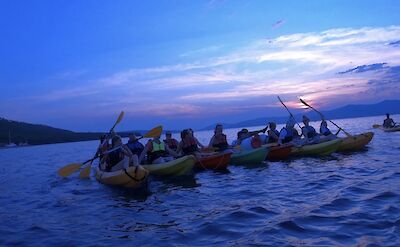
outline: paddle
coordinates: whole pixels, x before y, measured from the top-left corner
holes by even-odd
[[[92,160],[84,169],[82,169],[79,175],[80,178],[88,178],[90,176],[91,166],[93,162]],[[110,134],[112,133],[117,124],[119,124],[122,120],[124,116],[124,111],[121,111],[121,112],[113,126],[110,130],[109,133]],[[107,140],[107,138],[103,141],[102,145],[104,145]],[[96,151],[95,158],[97,154],[97,152]]]
[[[156,137],[161,135],[163,129],[161,125],[154,128],[149,131],[144,135],[137,140],[139,140],[143,138],[151,138]],[[92,163],[94,161],[92,160],[87,167],[84,168],[80,173],[79,177],[82,178],[87,178],[90,176],[91,166]]]
[[[292,114],[288,108],[284,103],[278,95],[278,98],[281,103],[286,109],[292,118],[293,118],[300,129],[301,130],[302,129],[300,125],[299,125],[295,119],[293,114]]]
[[[310,105],[304,101],[305,100],[300,99],[301,103],[302,103],[306,106],[312,109],[320,115],[322,119],[326,119],[323,114]],[[347,132],[343,129],[337,125],[337,124],[330,120],[327,120],[338,128],[342,130],[346,135],[347,137],[351,137],[352,135]]]
[[[89,160],[90,161],[81,164],[77,163],[73,163],[63,167],[62,168],[58,170],[58,174],[63,177],[66,177],[70,175],[78,170],[85,164],[91,161]],[[111,133],[116,126],[117,124],[121,122],[124,116],[124,111],[121,111],[115,123],[111,129],[110,129],[109,133]],[[90,171],[91,163],[82,171],[81,172],[80,177],[83,178],[84,176],[88,176],[88,172],[90,175]],[[94,160],[96,157],[97,159],[97,151],[96,154],[92,160]],[[102,144],[104,144],[107,139],[107,137],[103,142]]]

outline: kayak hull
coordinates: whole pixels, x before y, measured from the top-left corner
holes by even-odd
[[[160,164],[141,165],[145,168],[145,169],[149,171],[151,175],[162,176],[176,176],[191,175],[193,172],[193,168],[196,161],[195,157],[192,155],[188,155],[171,161]]]
[[[250,150],[245,150],[238,153],[233,153],[231,157],[231,162],[229,162],[233,165],[246,165],[257,164],[262,163],[265,159],[268,153],[269,149],[268,147],[262,147]]]
[[[279,145],[274,146],[271,146],[267,155],[266,160],[274,161],[279,160],[283,160],[289,157],[292,151],[292,145]]]
[[[328,141],[322,143],[307,145],[306,145],[299,147],[293,147],[291,153],[291,155],[298,156],[320,156],[329,155],[336,151],[339,147],[342,140],[340,139],[336,139]]]
[[[386,132],[395,132],[400,131],[400,126],[398,126],[391,128],[386,128],[382,127],[379,129],[381,129]]]
[[[199,169],[206,170],[223,170],[227,169],[231,159],[231,153],[219,153],[215,155],[205,156],[199,159],[198,158],[196,164],[195,162],[195,167]]]
[[[138,188],[145,184],[149,173],[146,169],[139,165],[140,166],[133,166],[123,169],[117,171],[109,172],[102,171],[99,167],[96,168],[95,177],[100,183],[109,185],[118,186],[129,188]],[[126,162],[125,160],[120,162]]]
[[[372,139],[375,133],[371,132],[367,132],[361,134],[343,138],[341,143],[339,146],[337,151],[340,152],[358,151],[363,149]]]

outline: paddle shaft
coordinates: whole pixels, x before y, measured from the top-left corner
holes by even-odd
[[[300,99],[301,102],[315,111],[320,115],[322,119],[326,119],[322,113],[304,101],[305,100]],[[343,130],[343,131],[347,136],[351,136],[351,135],[335,123],[332,121],[328,119],[327,120],[338,128],[342,130]]]
[[[278,95],[278,98],[281,103],[285,108],[293,119],[294,119],[296,123],[300,129],[301,130],[302,128],[299,124],[295,119],[294,116],[288,108],[284,103]]]

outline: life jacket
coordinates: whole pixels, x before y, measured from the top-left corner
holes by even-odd
[[[251,139],[251,144],[252,148],[257,148],[261,147],[262,143],[261,138],[258,136],[253,136]]]
[[[275,138],[271,135],[268,135],[268,143],[274,143],[278,142],[280,132],[275,129],[273,132],[276,134],[277,138]]]
[[[222,151],[228,148],[228,144],[227,139],[225,134],[220,134],[222,135],[214,135],[214,143],[211,145],[215,148],[218,148],[219,151]]]
[[[305,130],[304,129],[308,130],[307,131],[307,136],[305,137],[309,138],[312,138],[316,136],[317,134],[315,129],[311,126],[305,126],[301,129]]]
[[[165,143],[167,144],[169,148],[173,150],[177,150],[178,144],[177,140],[176,140],[172,138],[170,139],[165,139],[164,142]]]
[[[132,153],[138,155],[139,157],[142,152],[143,152],[144,148],[143,144],[138,141],[133,141],[135,142],[129,142],[125,145],[131,150]]]
[[[297,130],[293,128],[294,129],[289,130],[286,128],[284,128],[280,131],[284,130],[286,131],[286,135],[284,139],[283,138],[282,143],[287,143],[292,141],[294,137],[297,137],[298,135],[298,134]]]
[[[332,134],[332,132],[326,127],[322,127],[321,125],[320,129],[320,133],[325,136],[328,136]]]
[[[182,141],[183,143],[182,150],[185,155],[191,154],[199,150],[198,149],[197,143],[194,137],[187,137],[183,140]]]
[[[155,160],[161,157],[165,157],[167,154],[165,147],[165,146],[164,142],[157,143],[153,141],[151,141],[151,149],[148,153],[148,159],[149,163],[151,163]]]
[[[106,168],[106,171],[111,171],[111,168],[116,165],[122,160],[123,160],[124,156],[124,155],[121,149],[118,149],[113,151],[108,154],[108,160]]]

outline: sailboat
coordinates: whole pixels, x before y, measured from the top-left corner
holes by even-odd
[[[9,144],[4,147],[15,147],[18,146],[14,143],[11,143],[11,132],[9,129]]]

